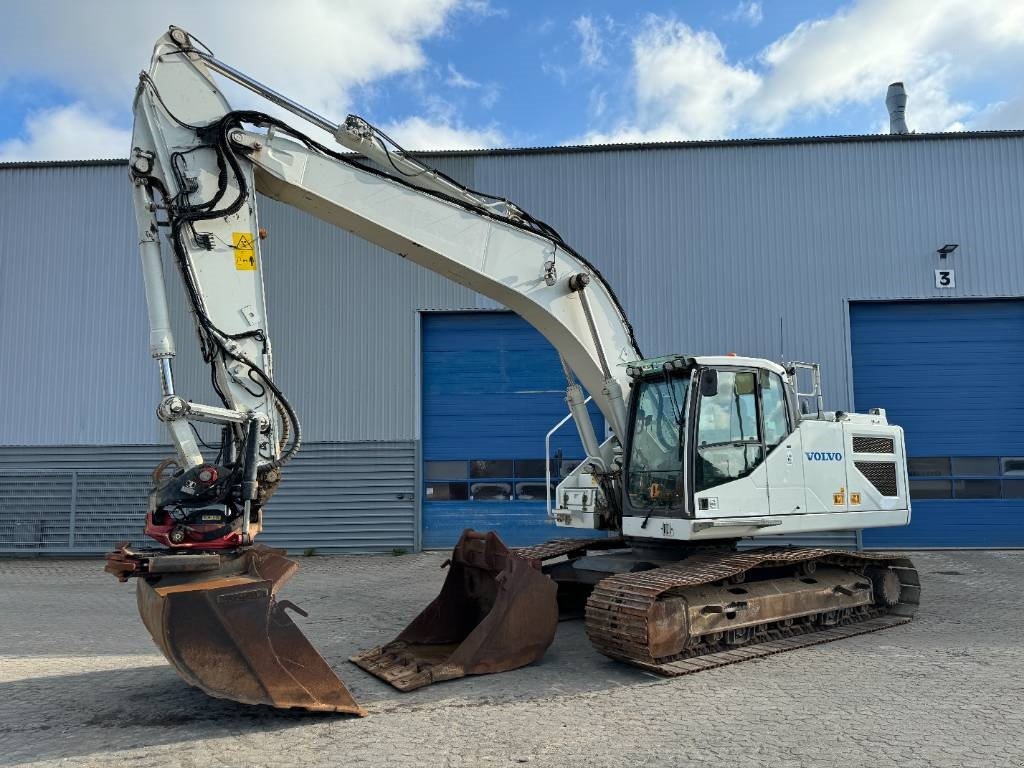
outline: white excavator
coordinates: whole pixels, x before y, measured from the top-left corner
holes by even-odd
[[[587,457],[556,489],[548,511],[553,527],[590,529],[595,535],[511,550],[494,534],[466,530],[454,549],[441,593],[393,642],[352,656],[353,663],[404,691],[461,676],[510,670],[538,660],[553,639],[560,611],[582,613],[592,645],[606,655],[660,674],[679,675],[909,622],[921,592],[913,563],[898,555],[775,545],[737,546],[753,537],[906,525],[911,518],[903,434],[879,408],[864,414],[824,411],[817,366],[733,356],[642,355],[621,303],[598,271],[551,228],[506,199],[471,190],[405,152],[379,130],[354,115],[338,126],[220,61],[185,31],[172,26],[159,40],[136,92],[130,168],[150,323],[150,345],[163,389],[157,410],[177,453],[156,468],[144,532],[162,548],[120,547],[108,555],[107,570],[124,580],[135,578],[140,614],[154,640],[185,680],[216,696],[247,703],[362,714],[363,710],[290,618],[277,590],[298,566],[283,553],[255,543],[268,502],[303,439],[298,413],[275,382],[264,286],[256,192],[300,209],[502,303],[537,329],[558,351],[566,374],[566,399]],[[202,404],[177,391],[172,369],[175,348],[165,287],[164,249],[185,293],[219,405]],[[228,79],[331,135],[340,148],[331,148],[268,113],[233,110],[216,85],[215,74]],[[222,435],[216,456],[203,456],[193,431],[196,421],[218,426]],[[612,436],[599,440],[585,403],[587,392],[604,416]]]

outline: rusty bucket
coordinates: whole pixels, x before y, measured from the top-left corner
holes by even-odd
[[[471,675],[501,672],[519,668],[540,659],[552,642],[558,623],[557,584],[540,571],[538,562],[521,557],[508,549],[494,532],[480,533],[466,529],[460,538],[449,561],[450,567],[439,596],[392,642],[357,654],[350,659],[353,663],[402,691],[410,691],[433,683]]]
[[[337,676],[294,623],[286,610],[304,613],[288,601],[277,602],[274,595],[299,566],[278,550],[254,546],[235,559],[224,558],[217,570],[175,573],[172,568],[158,577],[137,578],[137,600],[142,619],[160,650],[185,681],[212,696],[250,704],[264,704],[276,707],[366,715]],[[161,558],[161,568],[175,563],[175,558]]]

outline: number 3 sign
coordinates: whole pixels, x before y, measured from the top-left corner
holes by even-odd
[[[955,288],[955,272],[951,269],[938,269],[934,271],[936,288],[944,289]]]

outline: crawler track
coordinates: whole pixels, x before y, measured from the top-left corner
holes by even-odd
[[[719,554],[698,554],[676,564],[637,573],[618,574],[601,580],[586,603],[586,628],[592,643],[603,654],[667,676],[676,676],[883,629],[910,621],[919,603],[920,588],[917,573],[910,560],[900,555],[803,548],[776,548]],[[649,651],[648,625],[655,602],[682,589],[732,579],[741,579],[755,569],[795,567],[810,563],[837,566],[859,571],[867,567],[890,569],[897,576],[901,587],[899,601],[891,607],[866,607],[840,613],[815,617],[786,626],[781,622],[768,622],[753,629],[747,642],[725,646],[720,640],[713,642],[698,641],[671,658],[654,658]]]
[[[589,551],[620,548],[627,546],[620,537],[603,537],[601,538],[579,539],[556,539],[533,546],[513,548],[513,552],[520,557],[540,563],[562,556],[572,558],[580,556]]]
[[[910,622],[919,602],[920,586],[917,572],[910,560],[902,555],[807,548],[768,548],[741,552],[697,553],[676,564],[645,571],[613,575],[598,583],[586,603],[586,631],[595,648],[605,655],[666,676],[677,676],[872,632]],[[868,606],[792,622],[767,622],[752,629],[747,642],[728,645],[721,641],[697,641],[675,656],[656,658],[650,652],[648,625],[657,600],[673,596],[686,588],[719,582],[742,580],[757,569],[806,568],[808,564],[837,566],[861,572],[866,568],[890,569],[900,583],[899,601],[890,607]],[[591,551],[629,546],[619,538],[557,540],[515,550],[516,555],[534,561],[536,565],[564,556],[573,559]]]

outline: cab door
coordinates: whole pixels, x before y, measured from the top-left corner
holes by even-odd
[[[806,511],[804,465],[802,459],[802,436],[794,423],[795,415],[790,411],[781,377],[772,371],[760,371],[760,386],[762,427],[767,455],[766,461],[769,510],[771,515],[801,514]]]
[[[760,432],[760,411],[756,369],[721,367],[701,370],[693,456],[693,482],[696,518],[746,517],[765,516],[769,511],[767,469],[765,463],[765,448]]]

